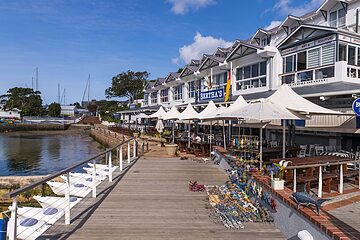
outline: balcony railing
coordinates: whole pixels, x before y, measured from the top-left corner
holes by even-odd
[[[347,70],[347,76],[350,78],[360,78],[360,67],[356,66],[348,65]]]
[[[326,81],[326,79],[331,78],[335,76],[335,68],[334,64],[329,66],[325,66],[309,69],[304,70],[280,75],[283,84],[284,83],[294,85],[303,85],[309,83],[318,83]]]

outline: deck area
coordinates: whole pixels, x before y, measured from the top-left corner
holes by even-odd
[[[74,216],[79,215],[69,227],[60,223],[49,229],[44,239],[148,239],[285,239],[282,233],[272,224],[245,224],[245,229],[239,230],[227,230],[223,227],[212,222],[208,216],[209,206],[205,192],[195,193],[188,191],[188,180],[194,180],[206,184],[221,184],[228,179],[224,172],[216,166],[210,163],[200,163],[189,160],[181,160],[177,158],[160,157],[164,152],[156,150],[138,160],[121,179],[116,178],[113,184],[103,188],[103,193],[96,199],[97,203],[94,207],[83,208],[73,211]]]

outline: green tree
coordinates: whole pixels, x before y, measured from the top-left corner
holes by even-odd
[[[41,92],[28,88],[15,87],[8,90],[6,95],[2,95],[7,97],[8,99],[7,103],[5,104],[4,109],[9,110],[16,108],[21,110],[21,114],[24,116],[39,116],[43,114],[44,114],[45,110],[42,106]]]
[[[61,113],[61,105],[58,103],[54,102],[50,104],[48,108],[48,115],[52,117],[59,117]]]
[[[98,105],[96,103],[92,102],[87,106],[88,111],[93,114],[95,115],[97,111],[98,107]]]
[[[82,109],[82,107],[79,102],[74,102],[76,103],[70,104],[76,107],[76,109]]]
[[[131,102],[135,100],[143,97],[143,89],[147,79],[149,77],[149,73],[145,71],[143,72],[135,72],[128,70],[127,72],[123,72],[112,78],[112,86],[106,89],[105,92],[107,98],[118,97],[125,97],[129,98]]]

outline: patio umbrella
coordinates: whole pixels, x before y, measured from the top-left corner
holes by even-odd
[[[322,107],[304,98],[298,94],[290,87],[286,84],[282,84],[270,97],[269,95],[268,99],[278,105],[290,110],[297,112],[301,114],[314,115],[343,115],[343,113]],[[283,158],[285,158],[285,122],[283,125]]]
[[[161,134],[162,133],[164,129],[164,125],[162,119],[158,119],[156,126],[156,130]]]
[[[137,124],[137,119],[149,119],[149,116],[143,113],[140,113],[136,115],[135,116],[136,126]],[[146,121],[144,121],[145,123],[145,132],[146,130],[146,123],[147,125]]]
[[[262,124],[267,121],[283,119],[301,119],[301,117],[281,106],[277,105],[268,99],[259,99],[249,103],[248,105],[244,107],[230,113],[224,114],[226,118],[227,117],[242,118],[249,120],[257,120]],[[262,167],[262,129],[264,125],[260,126],[260,170]]]
[[[192,107],[193,106],[189,103],[184,111],[180,114],[179,119],[182,120],[188,120],[189,122],[188,142],[188,144],[189,148],[190,146],[190,126],[191,120],[197,120],[200,118],[198,117],[199,113]]]
[[[162,106],[161,105],[157,112],[154,113],[147,117],[152,118],[156,118],[163,119],[163,115],[164,116],[166,112]]]
[[[167,111],[163,117],[164,120],[172,120],[172,143],[174,143],[174,121],[178,119],[179,119],[180,115],[179,111],[177,110],[175,106],[173,106],[168,112]]]

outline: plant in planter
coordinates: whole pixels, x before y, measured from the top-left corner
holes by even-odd
[[[273,163],[272,165],[268,165],[267,168],[267,172],[270,174],[271,178],[271,185],[274,190],[283,190],[284,188],[284,181],[283,179],[285,170],[285,166],[279,164]]]

